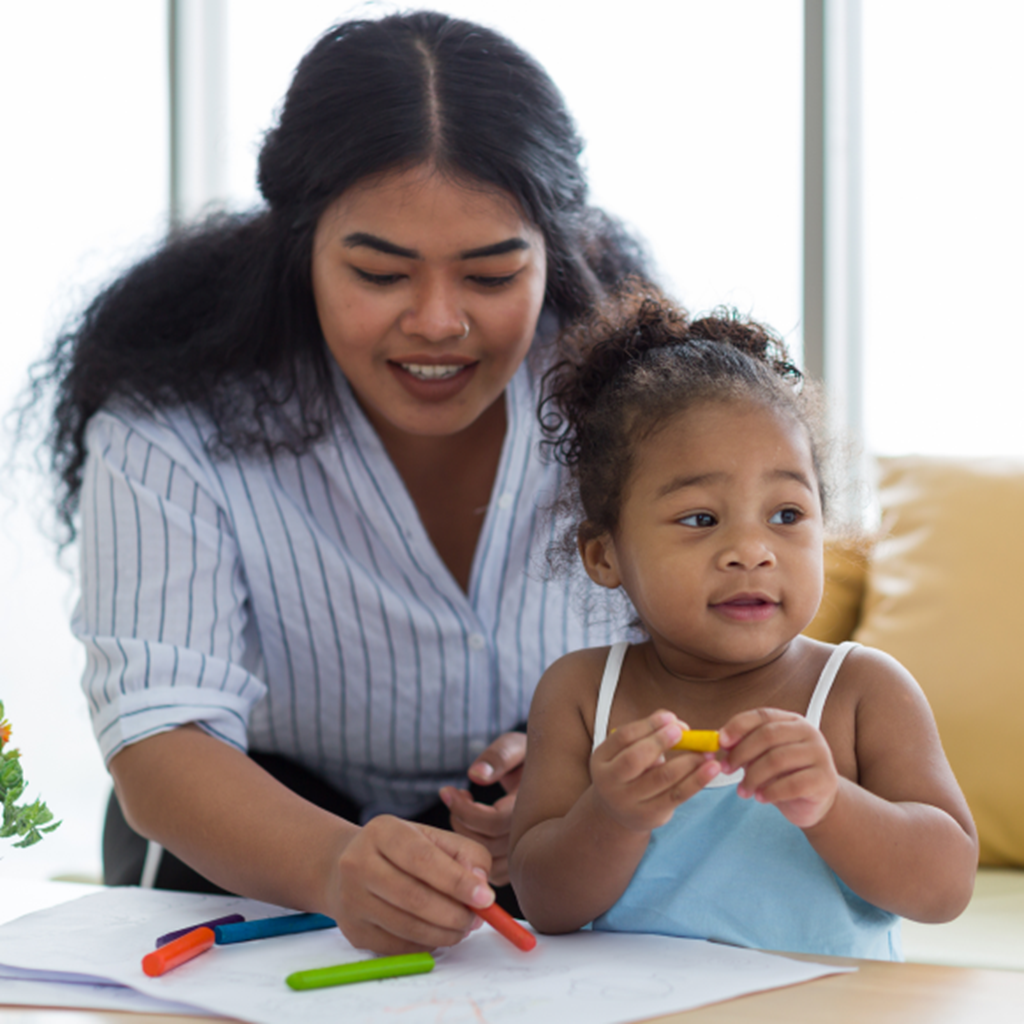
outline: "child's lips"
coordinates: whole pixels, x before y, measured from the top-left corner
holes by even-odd
[[[735,621],[748,621],[752,622],[763,621],[773,616],[780,606],[778,601],[766,595],[758,593],[743,593],[733,595],[722,601],[713,603],[709,606],[715,611]]]

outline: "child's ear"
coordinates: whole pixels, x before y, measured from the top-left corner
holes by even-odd
[[[587,573],[594,582],[609,589],[616,589],[621,585],[613,539],[608,533],[593,537],[588,537],[581,532],[577,542],[580,555]]]

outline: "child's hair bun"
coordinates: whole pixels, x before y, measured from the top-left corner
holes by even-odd
[[[547,372],[539,413],[546,440],[557,460],[571,467],[580,459],[583,427],[608,389],[648,362],[654,373],[659,360],[651,354],[663,349],[693,349],[674,353],[691,366],[694,383],[706,376],[707,363],[719,360],[706,354],[706,343],[731,347],[770,369],[777,376],[797,385],[803,376],[790,360],[784,343],[769,327],[740,316],[736,311],[721,307],[695,320],[683,309],[646,281],[630,279],[625,288],[569,328],[560,338],[561,358]]]

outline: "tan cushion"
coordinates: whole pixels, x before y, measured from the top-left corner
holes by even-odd
[[[824,589],[822,601],[814,619],[804,632],[812,638],[828,643],[837,644],[850,639],[859,621],[866,582],[867,560],[861,545],[834,538],[826,543],[824,555]]]
[[[884,531],[872,554],[863,611],[855,639],[893,654],[916,676],[931,703],[948,758],[970,804],[980,834],[982,864],[1024,866],[1024,647],[1024,465],[992,460],[962,460],[910,457],[880,460],[880,495]]]

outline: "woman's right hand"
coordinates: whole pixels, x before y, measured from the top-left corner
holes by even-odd
[[[383,814],[372,819],[348,838],[338,858],[327,901],[327,913],[334,917],[346,938],[357,948],[390,955],[455,945],[481,922],[470,907],[486,907],[494,901],[494,891],[486,884],[492,858],[483,846],[463,836]]]

